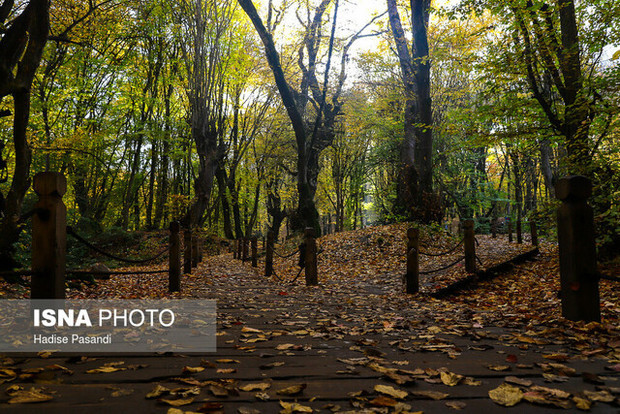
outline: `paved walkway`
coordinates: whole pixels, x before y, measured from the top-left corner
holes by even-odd
[[[531,322],[524,325],[521,318],[512,319],[494,309],[475,308],[453,299],[435,300],[426,295],[404,296],[399,274],[385,274],[380,277],[347,278],[343,276],[324,282],[318,287],[293,286],[266,280],[249,266],[224,255],[203,262],[191,278],[184,281],[184,288],[190,296],[217,299],[218,308],[218,352],[200,356],[130,356],[68,358],[5,358],[0,373],[0,382],[10,377],[5,370],[13,370],[19,377],[0,386],[0,411],[10,413],[166,413],[173,405],[188,402],[176,411],[240,413],[317,412],[414,412],[437,413],[459,411],[471,413],[516,412],[557,412],[559,406],[575,411],[580,400],[607,399],[615,402],[594,402],[591,413],[617,413],[618,407],[620,343],[612,343],[618,327],[585,327],[583,332]],[[508,398],[518,387],[531,402],[521,401],[515,408],[504,408],[491,400],[488,392],[507,382]],[[53,396],[51,400],[35,404],[7,404],[18,387]],[[85,371],[104,366],[120,368],[114,372],[89,374]]]

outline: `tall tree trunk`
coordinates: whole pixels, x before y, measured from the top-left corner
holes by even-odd
[[[216,178],[218,183],[218,187],[220,194],[223,222],[225,238],[229,239],[233,239],[234,238],[230,216],[230,207],[228,197],[228,190],[226,174],[225,170],[220,166],[216,171]]]
[[[433,220],[435,215],[433,209],[434,201],[432,185],[432,105],[430,93],[430,61],[427,34],[430,0],[411,0],[412,46],[413,55],[409,50],[397,6],[396,0],[387,0],[389,20],[401,69],[401,74],[405,95],[404,137],[401,145],[400,160],[401,164],[397,189],[398,195],[396,211],[409,219],[416,218],[428,221]]]

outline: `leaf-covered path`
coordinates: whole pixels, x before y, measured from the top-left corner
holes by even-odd
[[[594,413],[617,412],[620,387],[620,339],[618,321],[619,304],[612,282],[601,282],[603,324],[568,323],[559,317],[557,262],[553,246],[542,246],[539,260],[518,265],[514,270],[491,281],[483,281],[461,294],[438,301],[427,294],[409,295],[402,294],[403,261],[392,253],[402,247],[398,236],[377,229],[325,237],[320,243],[323,248],[319,287],[307,287],[262,277],[258,270],[233,259],[230,254],[209,258],[183,281],[181,297],[216,298],[218,307],[218,352],[201,356],[132,356],[60,358],[5,358],[0,373],[3,412],[142,412],[146,413],[213,412],[238,413],[349,412],[499,412],[516,403],[518,412],[556,412],[560,407],[568,410],[587,409]],[[164,295],[165,276],[113,277],[92,291],[72,292],[75,297],[139,297]],[[292,261],[278,260],[275,269],[288,280],[295,276]],[[481,247],[489,243],[505,256],[509,248],[506,242],[481,240]],[[20,399],[42,400],[40,404],[14,403]],[[493,261],[491,253],[480,257],[484,263]]]

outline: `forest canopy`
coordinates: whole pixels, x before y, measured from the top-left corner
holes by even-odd
[[[230,239],[274,231],[281,236],[313,226],[320,233],[406,220],[440,224],[455,217],[475,219],[479,231],[488,231],[495,220],[537,219],[549,238],[555,235],[555,185],[562,176],[580,174],[592,180],[598,255],[611,258],[620,251],[620,2],[609,0],[396,1],[282,0],[60,0],[0,1],[0,271],[23,266],[28,245],[28,215],[37,199],[30,182],[37,172],[63,172],[69,185],[64,197],[69,223],[81,233],[166,229],[172,220]]]

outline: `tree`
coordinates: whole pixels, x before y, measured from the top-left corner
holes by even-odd
[[[6,197],[0,194],[0,203],[2,220],[0,228],[0,268],[13,268],[16,264],[12,258],[13,245],[18,239],[20,230],[18,224],[23,200],[30,183],[29,175],[30,171],[31,153],[26,137],[29,120],[32,83],[42,55],[49,34],[49,0],[31,0],[12,21],[0,39],[0,103],[9,95],[13,97],[13,143],[15,154],[15,164],[11,186]],[[13,0],[4,0],[0,8],[0,24],[3,25],[12,14],[14,5]],[[14,12],[19,13],[19,4]],[[8,166],[0,164],[0,168]]]
[[[408,218],[417,218],[426,221],[438,219],[433,200],[432,165],[433,135],[432,103],[430,92],[430,60],[427,33],[430,10],[430,0],[410,0],[412,40],[410,53],[398,10],[396,0],[387,0],[389,21],[401,69],[401,74],[405,95],[405,115],[404,134],[400,154],[401,169],[399,175],[397,204],[401,207],[399,212]]]

